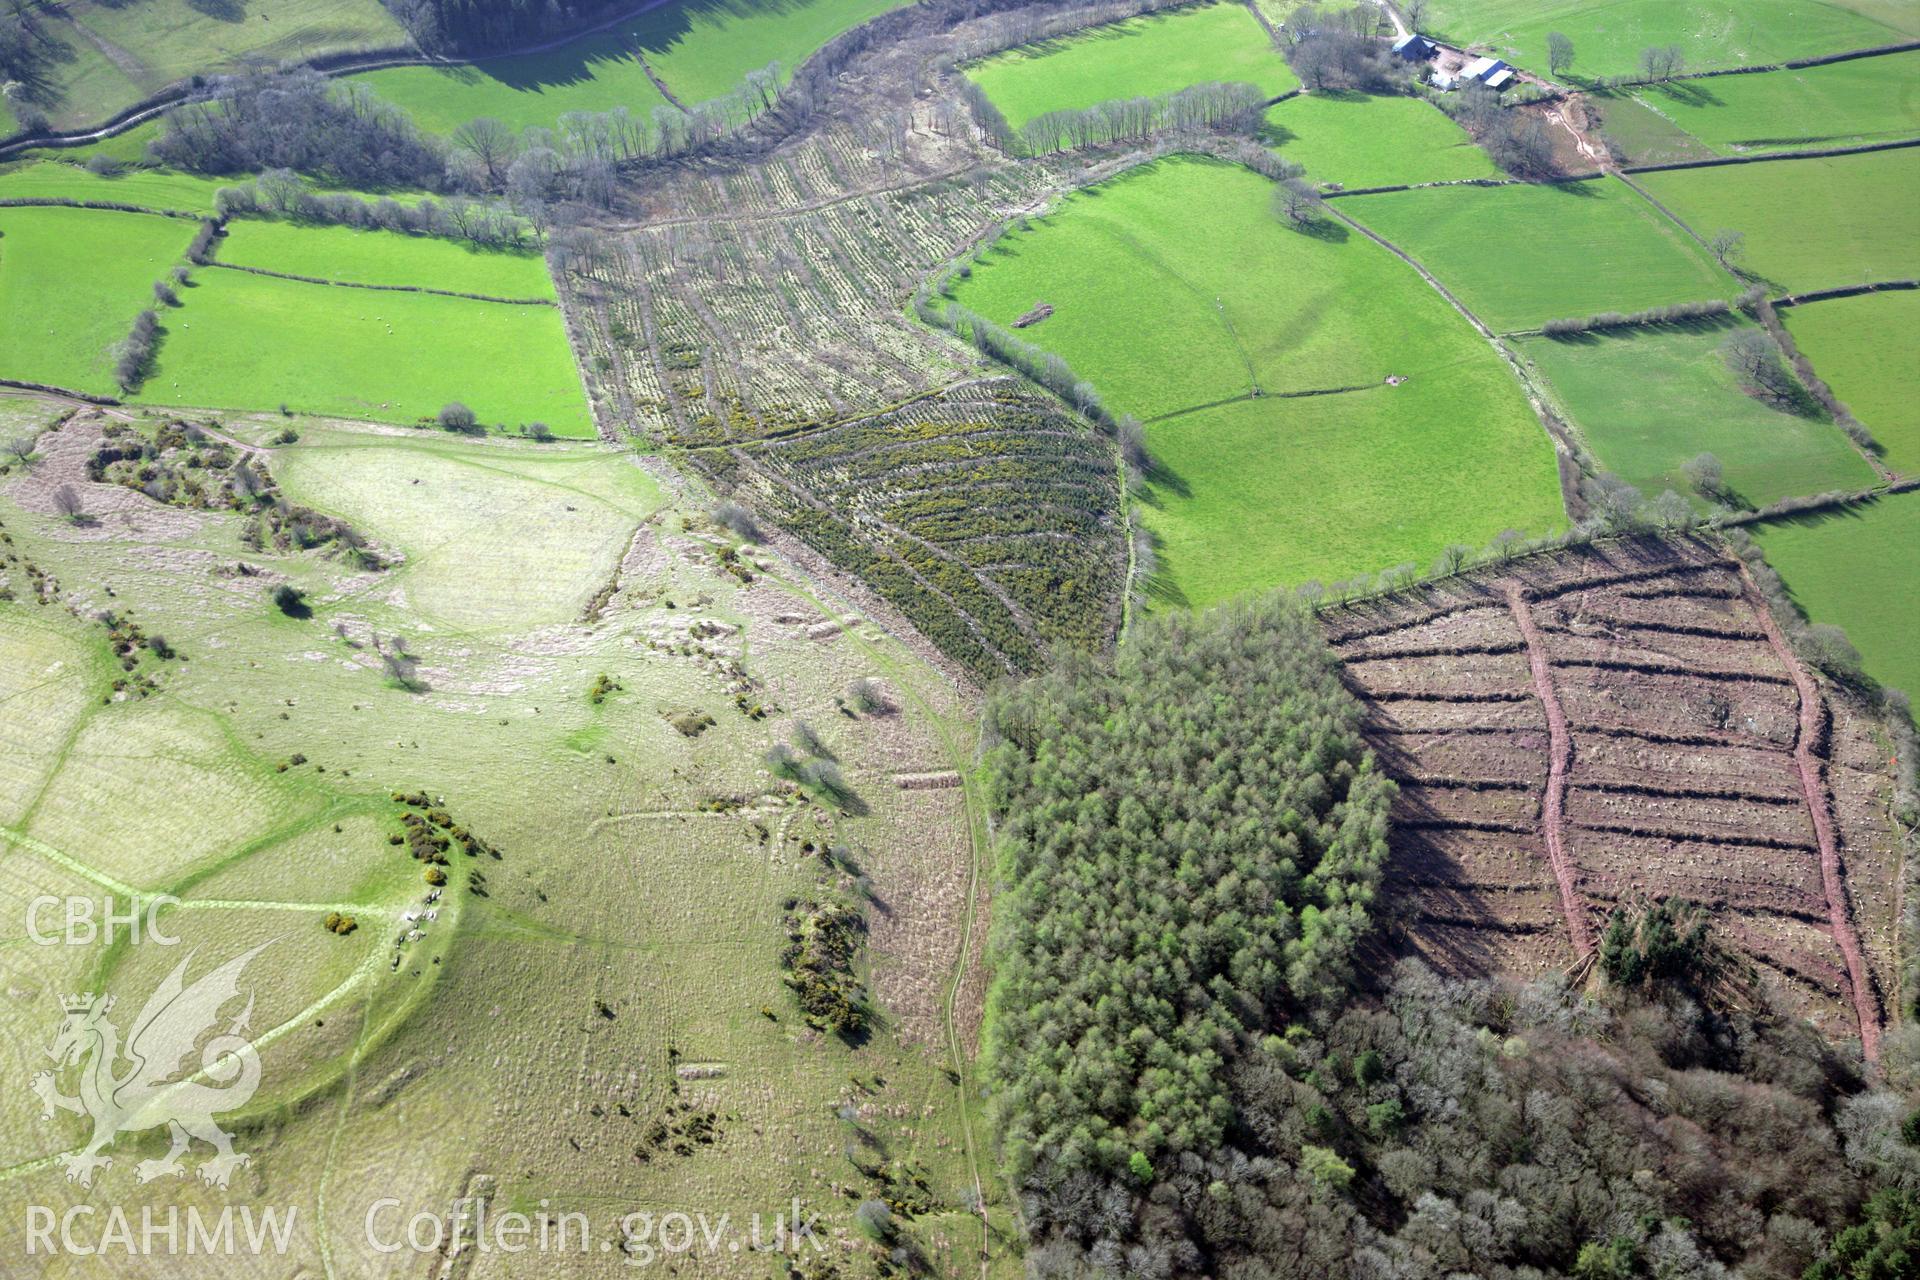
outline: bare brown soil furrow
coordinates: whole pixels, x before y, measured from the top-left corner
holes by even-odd
[[[1824,932],[1827,920],[1822,910],[1764,901],[1749,901],[1714,895],[1709,891],[1693,893],[1689,900],[1716,912],[1735,910],[1745,915],[1811,926]],[[1596,889],[1589,889],[1590,899],[1603,908],[1622,907],[1630,909],[1638,902],[1644,900],[1642,895],[1631,893],[1614,894]]]
[[[1575,731],[1584,736],[1590,735],[1642,741],[1655,744],[1693,747],[1751,749],[1754,745],[1751,740],[1727,734],[1670,732],[1641,726],[1614,723],[1582,722],[1575,725]]]
[[[1645,601],[1658,601],[1682,597],[1690,599],[1725,600],[1729,601],[1741,599],[1742,595],[1738,587],[1721,585],[1703,585],[1683,591],[1664,589],[1642,590],[1624,590],[1619,594],[1625,599]]]
[[[1396,820],[1396,825],[1405,831],[1468,831],[1525,835],[1536,835],[1536,828],[1528,823],[1456,818],[1447,819],[1433,818],[1406,818]]]
[[[1366,652],[1349,655],[1344,660],[1349,668],[1357,664],[1387,661],[1438,658],[1453,658],[1471,655],[1501,655],[1523,651],[1524,643],[1516,641],[1494,641],[1475,644],[1439,645],[1383,651]]]
[[[1329,640],[1336,648],[1374,637],[1395,634],[1445,618],[1468,612],[1499,608],[1501,603],[1495,598],[1455,601],[1440,607],[1428,609],[1416,615],[1400,620],[1390,620],[1372,624],[1361,624],[1346,630],[1331,630]]]
[[[1396,774],[1397,780],[1403,785],[1435,790],[1486,791],[1532,791],[1536,784],[1522,779],[1494,779],[1455,777],[1424,777],[1417,774]]]
[[[1528,694],[1503,691],[1449,693],[1422,691],[1370,690],[1363,687],[1357,691],[1364,697],[1382,703],[1412,702],[1420,703],[1461,704],[1518,703],[1529,700]]]
[[[1744,630],[1732,625],[1722,628],[1705,625],[1608,618],[1608,624],[1612,629],[1659,634],[1697,637],[1718,641],[1747,641],[1764,643],[1766,638],[1763,632],[1756,630]],[[1544,631],[1574,636],[1586,634],[1568,626],[1555,623],[1543,623],[1540,628]]]
[[[1460,928],[1468,928],[1522,936],[1544,933],[1558,928],[1557,922],[1532,923],[1473,917],[1451,917],[1435,912],[1420,912],[1412,918],[1421,923]]]
[[[1864,1053],[1870,1062],[1878,1060],[1880,1012],[1877,996],[1865,963],[1849,907],[1838,846],[1833,827],[1830,800],[1815,752],[1815,743],[1824,744],[1829,721],[1816,684],[1787,643],[1743,565],[1742,580],[1759,621],[1780,660],[1792,674],[1800,702],[1800,733],[1794,745],[1795,761],[1816,835],[1831,930],[1845,963]]]
[[[1801,853],[1816,852],[1816,846],[1803,841],[1760,834],[1730,834],[1723,831],[1705,831],[1626,822],[1589,822],[1576,823],[1580,830],[1625,836],[1660,839],[1693,844],[1767,849]]]
[[[1590,778],[1583,772],[1577,783],[1578,789],[1610,795],[1639,796],[1658,799],[1681,800],[1726,801],[1764,806],[1791,807],[1802,803],[1801,797],[1758,792],[1743,788],[1725,787],[1676,786]]]
[[[1583,957],[1594,949],[1590,925],[1577,891],[1574,873],[1563,846],[1564,806],[1567,774],[1572,764],[1572,742],[1551,675],[1548,655],[1521,586],[1509,583],[1506,590],[1509,607],[1526,643],[1536,694],[1546,714],[1549,733],[1549,773],[1542,804],[1541,827],[1550,863],[1559,886],[1569,937],[1578,956]]]
[[[1570,657],[1554,657],[1551,665],[1562,668],[1589,667],[1601,670],[1648,675],[1678,676],[1690,679],[1782,685],[1791,684],[1788,679],[1754,671],[1719,670],[1673,664],[1613,659]]]
[[[1628,792],[1644,789],[1643,794],[1698,793],[1699,798],[1737,799],[1763,804],[1794,806],[1801,803],[1797,777],[1789,760],[1759,750],[1722,747],[1672,747],[1594,734],[1583,738],[1577,725],[1572,730],[1581,747],[1576,782],[1582,788],[1603,791],[1617,789]]]
[[[1542,584],[1528,588],[1528,597],[1535,602],[1545,602],[1576,592],[1593,591],[1656,580],[1666,581],[1678,576],[1724,572],[1725,566],[1719,562],[1693,563],[1660,563],[1648,567],[1578,578],[1563,582]],[[1694,595],[1693,587],[1675,584],[1662,587],[1657,594]],[[1510,590],[1518,584],[1510,584]]]

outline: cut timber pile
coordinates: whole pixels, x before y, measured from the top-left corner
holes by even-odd
[[[1013,322],[1013,327],[1017,329],[1025,329],[1053,315],[1054,309],[1050,303],[1041,302],[1031,309],[1024,313]]]

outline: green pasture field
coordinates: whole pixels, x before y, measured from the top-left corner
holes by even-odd
[[[1418,98],[1318,92],[1274,105],[1266,113],[1263,137],[1285,159],[1303,166],[1309,179],[1319,183],[1337,183],[1349,188],[1499,177],[1501,172],[1461,128],[1437,108]]]
[[[336,50],[404,47],[410,42],[400,25],[377,0],[247,0],[246,4],[187,0],[146,0],[134,5],[105,0],[78,0],[63,7],[62,21],[41,24],[62,50],[51,66],[56,85],[54,99],[43,106],[57,127],[71,127],[101,121],[153,92],[193,74],[236,70],[246,66],[266,66]]]
[[[1546,46],[1549,31],[1569,36],[1577,52],[1569,77],[1575,81],[1637,73],[1642,48],[1680,44],[1689,69],[1712,69],[1765,64],[1887,44],[1920,34],[1920,13],[1896,3],[1845,4],[1821,0],[1592,0],[1435,0],[1427,24],[1432,33],[1455,43],[1487,46],[1509,61],[1544,75],[1548,70]]]
[[[167,170],[128,168],[112,176],[97,176],[77,164],[48,159],[0,167],[0,201],[26,199],[54,199],[125,204],[153,210],[210,215],[214,212],[214,196],[221,187],[231,185],[229,181]]]
[[[99,394],[117,394],[113,358],[107,349],[125,338],[138,312],[154,305],[150,289],[180,260],[196,230],[193,222],[155,215],[53,207],[0,208],[0,376]]]
[[[1610,310],[1631,312],[1669,303],[1730,297],[1740,292],[1738,283],[1717,267],[1700,246],[1621,181],[1607,178],[1569,183],[1439,188],[1355,197],[1338,201],[1336,208],[1384,236],[1425,266],[1487,324],[1499,331],[1535,327],[1549,320]]]
[[[407,112],[422,130],[447,136],[471,118],[494,117],[514,128],[554,127],[567,112],[603,112],[622,105],[643,121],[666,102],[622,37],[610,34],[588,37],[547,53],[484,60],[472,65],[448,67],[409,66],[382,69],[350,77],[371,89],[379,97]]]
[[[1806,418],[1777,410],[1744,393],[1717,350],[1744,323],[1726,322],[1599,332],[1570,339],[1521,339],[1519,349],[1545,375],[1603,469],[1613,471],[1651,497],[1668,488],[1692,496],[1681,465],[1704,451],[1720,459],[1728,485],[1756,507],[1785,497],[1872,486],[1876,474],[1828,417]]]
[[[1628,90],[1603,91],[1595,90],[1588,97],[1589,107],[1599,116],[1599,132],[1614,144],[1627,163],[1637,165],[1672,163],[1713,159],[1716,154],[1713,149],[1683,129],[1668,116]]]
[[[1920,335],[1920,291],[1899,291],[1836,299],[1781,309],[1780,316],[1802,352],[1838,398],[1873,434],[1884,450],[1883,462],[1905,475],[1920,472],[1920,360],[1915,359],[1916,335]]]
[[[1007,51],[968,66],[965,70],[1016,129],[1036,117],[1056,110],[1081,109],[1112,99],[1160,96],[1206,82],[1249,82],[1274,98],[1300,85],[1260,24],[1243,4],[1224,3],[1146,16]]]
[[[542,254],[536,250],[490,249],[448,239],[340,226],[296,224],[274,220],[240,219],[230,223],[216,250],[217,261],[308,277],[365,284],[413,286],[507,298],[552,300],[556,294]]]
[[[1285,227],[1270,207],[1273,183],[1248,169],[1209,159],[1181,157],[1144,165],[1062,201],[1057,208],[998,241],[953,288],[957,301],[1006,327],[1041,301],[1054,307],[1053,314],[1018,335],[1060,355],[1100,390],[1110,410],[1149,420],[1260,391],[1270,394],[1354,387],[1451,367],[1492,355],[1439,297],[1402,263],[1358,234],[1330,220],[1317,235]],[[1195,219],[1203,209],[1206,235],[1194,234]]]
[[[1159,577],[1147,585],[1156,602],[1201,608],[1242,592],[1314,580],[1329,582],[1410,562],[1425,570],[1450,543],[1481,549],[1507,528],[1541,535],[1564,525],[1553,450],[1507,371],[1490,356],[1393,386],[1325,396],[1240,401],[1153,424],[1148,443],[1161,469],[1144,494],[1142,518],[1158,542]]]
[[[1162,596],[1198,604],[1256,585],[1374,569],[1439,550],[1448,541],[1484,541],[1507,526],[1535,528],[1561,519],[1551,448],[1503,363],[1441,297],[1389,253],[1335,222],[1313,235],[1284,227],[1271,210],[1272,182],[1239,166],[1188,156],[1147,165],[1070,198],[1027,230],[1005,236],[954,289],[958,302],[1005,326],[1042,300],[1056,310],[1021,335],[1064,358],[1100,391],[1110,411],[1148,419],[1150,440],[1167,465],[1155,527],[1168,542]],[[1434,489],[1429,517],[1393,511],[1396,498],[1424,486]],[[1251,527],[1241,517],[1278,501],[1299,505],[1299,515],[1265,514]],[[1446,411],[1444,423],[1406,411],[1409,404]],[[1281,395],[1341,388],[1366,389],[1290,400]],[[1195,210],[1206,210],[1207,235],[1193,234]],[[1455,473],[1449,459],[1469,459],[1473,468]],[[1395,389],[1384,385],[1393,374],[1410,380]],[[1339,424],[1317,436],[1311,423]]]
[[[1920,207],[1920,149],[1909,148],[1832,157],[1772,161],[1638,175],[1637,181],[1703,237],[1725,227],[1745,232],[1745,266],[1778,288],[1805,290],[1920,276],[1920,235],[1915,234],[1915,209]]]
[[[647,75],[649,66],[683,106],[721,97],[739,86],[747,74],[777,61],[787,74],[824,43],[848,29],[900,5],[904,0],[796,0],[778,5],[762,0],[675,0],[614,27],[542,53],[486,59],[469,66],[390,68],[357,76],[379,96],[409,112],[423,129],[444,135],[477,116],[493,116],[515,127],[554,127],[565,112],[602,112],[623,106],[642,121],[669,101]]]
[[[1911,137],[1920,131],[1920,50],[1807,68],[1675,82],[1639,89],[1639,95],[1689,133],[1722,154],[1830,147]]]
[[[1864,658],[1867,672],[1883,685],[1909,692],[1920,689],[1920,558],[1913,554],[1920,541],[1920,495],[1904,492],[1861,507],[1770,522],[1751,529],[1773,567],[1782,575],[1796,603],[1812,620],[1841,626]]]
[[[283,403],[300,412],[405,423],[432,416],[448,401],[465,402],[487,425],[544,422],[559,436],[588,437],[594,430],[559,310],[553,306],[517,305],[415,293],[375,291],[278,279],[237,271],[210,269],[197,272],[180,309],[167,312],[155,369],[141,391],[149,404],[195,405],[221,409],[268,409]]]
[[[649,63],[678,99],[689,104],[721,97],[738,87],[748,73],[778,63],[784,78],[817,49],[843,32],[911,1],[907,0],[717,0],[682,0],[642,14],[633,24],[633,38],[645,51]]]
[[[162,692],[148,701],[101,698],[117,669],[93,614],[0,600],[0,899],[168,888],[183,900],[163,917],[180,947],[15,947],[0,1028],[16,1067],[44,1061],[66,991],[110,991],[130,1012],[191,953],[189,978],[264,942],[246,978],[262,1086],[245,1110],[221,1117],[252,1162],[231,1194],[265,1176],[299,1212],[288,1265],[359,1277],[389,1265],[366,1241],[365,1216],[381,1196],[406,1196],[398,1222],[440,1201],[476,1167],[494,1170],[490,1204],[586,1213],[600,1239],[635,1205],[706,1204],[740,1222],[801,1200],[833,1234],[850,1233],[852,1204],[828,1184],[856,1184],[840,1109],[857,1108],[862,1131],[926,1177],[940,1208],[901,1225],[917,1254],[977,1271],[980,1222],[964,1209],[984,1131],[962,1125],[971,1079],[949,1080],[941,996],[964,956],[971,832],[963,793],[899,790],[893,770],[965,767],[974,749],[967,713],[948,685],[892,639],[854,626],[823,640],[774,617],[832,617],[770,557],[749,586],[719,570],[720,537],[694,504],[676,507],[630,457],[607,449],[355,429],[299,418],[300,439],[265,458],[290,499],[346,515],[399,565],[371,576],[327,555],[245,547],[240,516],[144,509],[139,525],[110,518],[79,540],[17,478],[0,480],[0,514],[17,550],[86,602],[103,602],[169,638],[190,660],[165,665]],[[853,1045],[806,1030],[778,967],[783,901],[820,890],[819,861],[801,850],[834,839],[855,850],[879,902],[863,962],[886,1016],[870,1039]],[[0,1157],[12,1201],[66,1207],[85,1199],[54,1159],[87,1139],[81,1118],[47,1121],[24,1088],[0,1099]],[[869,812],[834,815],[774,787],[760,761],[791,715],[820,726]],[[454,857],[431,921],[419,864],[391,844],[399,789],[430,793],[501,856]],[[123,1134],[93,1190],[133,1213],[186,1203],[214,1215],[229,1198],[188,1178],[139,1183],[134,1164],[165,1151],[163,1135]],[[748,718],[706,660],[671,651],[697,621],[730,634],[712,642],[778,693],[777,723]],[[690,1155],[633,1153],[683,1103],[716,1113],[714,1139]],[[842,715],[833,702],[859,676],[882,679],[898,709],[886,718]],[[425,686],[410,693],[384,679],[380,654],[404,638]],[[268,584],[285,580],[307,591],[315,616],[291,620],[267,603]],[[668,708],[708,709],[713,726],[687,738],[662,716]],[[283,418],[224,420],[224,431],[264,443]],[[136,498],[80,477],[75,483],[96,510]],[[715,1276],[763,1276],[766,1259],[720,1257]],[[982,1167],[998,1233],[1012,1231],[1007,1199]],[[993,1280],[1019,1274],[1003,1233],[993,1241]],[[207,565],[244,559],[266,571],[258,579],[210,574]],[[321,927],[325,913],[345,910],[360,927],[342,938]],[[956,1028],[970,1039],[979,997],[962,994]],[[581,607],[618,586],[600,621],[580,622]],[[586,694],[601,673],[620,683],[601,706]],[[98,432],[84,415],[64,431]]]

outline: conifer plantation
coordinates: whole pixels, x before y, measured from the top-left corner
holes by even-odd
[[[1277,595],[1141,625],[1111,665],[1076,655],[989,707],[991,800],[1000,828],[1001,899],[988,1054],[1003,1113],[1005,1158],[1016,1181],[1048,1181],[1081,1170],[1148,1181],[1163,1160],[1219,1146],[1236,1121],[1224,1079],[1246,1042],[1343,987],[1385,852],[1392,784],[1377,770],[1358,733],[1360,707],[1339,682],[1331,656],[1305,610]]]

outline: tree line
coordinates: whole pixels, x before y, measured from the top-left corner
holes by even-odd
[[[1109,100],[1085,109],[1058,110],[1035,117],[1017,131],[1007,130],[1004,118],[974,85],[974,94],[989,110],[976,112],[976,118],[997,144],[1014,154],[1030,157],[1121,142],[1140,143],[1160,133],[1205,130],[1247,130],[1259,121],[1268,97],[1253,84],[1238,82],[1210,82],[1161,96]]]

